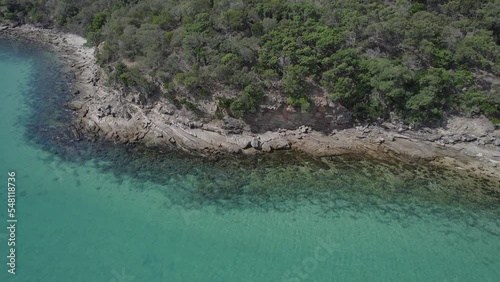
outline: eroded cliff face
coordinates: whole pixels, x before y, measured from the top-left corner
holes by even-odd
[[[288,105],[283,104],[277,107],[261,107],[260,111],[254,114],[247,115],[244,120],[250,125],[252,132],[259,133],[281,129],[295,130],[301,126],[308,126],[314,130],[329,133],[333,130],[344,129],[352,126],[352,115],[347,109],[335,103],[331,102],[313,106],[307,111],[298,110]]]

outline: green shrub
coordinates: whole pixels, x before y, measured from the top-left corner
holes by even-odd
[[[234,101],[234,99],[225,97],[223,96],[219,96],[215,98],[218,102],[218,107],[222,109],[226,109],[230,108],[231,105]]]
[[[102,29],[107,20],[107,14],[105,13],[96,13],[98,14],[94,15],[92,22],[88,28],[86,29],[89,31],[98,31]]]
[[[181,99],[180,102],[183,105],[188,109],[192,111],[196,111],[198,110],[198,106],[195,104],[185,99]]]
[[[284,91],[289,97],[296,98],[302,97],[306,96],[306,89],[307,85],[304,79],[306,72],[306,68],[301,66],[289,66],[286,70],[284,74],[282,82]]]
[[[500,97],[493,95],[495,94],[485,92],[477,91],[465,91],[460,97],[463,105],[462,109],[468,112],[475,113],[483,113],[488,116],[492,116],[494,117],[500,115]]]
[[[262,73],[262,77],[268,79],[277,79],[279,78],[279,74],[274,70],[272,69],[268,69],[266,70]]]
[[[223,113],[219,111],[220,112],[216,112],[215,115],[215,117],[220,120],[224,119],[224,115]]]
[[[230,109],[234,116],[238,117],[242,117],[246,114],[251,113],[255,113],[259,105],[264,99],[264,94],[262,89],[259,85],[251,84],[245,88],[242,95],[236,100],[231,103]]]
[[[307,112],[310,110],[311,106],[311,102],[305,97],[301,97],[297,99],[298,98],[289,97],[287,102],[295,108],[301,108],[299,109],[303,112]]]

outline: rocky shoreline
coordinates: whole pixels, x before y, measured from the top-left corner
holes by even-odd
[[[16,38],[21,38],[46,44],[63,59],[74,75],[73,92],[73,99],[67,103],[67,107],[75,112],[75,118],[71,126],[75,139],[86,138],[102,138],[123,143],[141,142],[147,145],[156,145],[180,148],[191,153],[207,156],[227,153],[254,154],[271,152],[275,150],[295,149],[317,157],[336,155],[355,154],[367,155],[379,159],[392,159],[404,162],[415,162],[459,171],[465,174],[494,180],[499,185],[491,189],[500,193],[500,129],[485,118],[471,118],[457,117],[449,118],[445,127],[412,129],[400,124],[382,123],[375,125],[354,126],[343,129],[333,129],[326,132],[314,130],[311,126],[303,125],[293,129],[279,129],[270,131],[255,133],[248,124],[237,120],[226,121],[214,120],[197,120],[193,118],[193,113],[183,108],[176,107],[165,98],[159,97],[152,102],[146,103],[140,93],[134,93],[107,86],[105,75],[96,64],[95,49],[84,46],[85,39],[78,36],[26,25],[14,27],[0,24],[0,35]]]

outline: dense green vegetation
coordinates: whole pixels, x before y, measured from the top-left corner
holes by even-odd
[[[81,0],[77,1],[61,0],[2,0],[0,18],[57,27],[85,35],[91,44],[99,45],[99,61],[110,73],[112,79],[128,87],[140,87],[147,92],[150,83],[160,82],[165,92],[189,108],[196,108],[195,102],[200,99],[214,99],[233,116],[241,116],[258,110],[258,105],[266,100],[266,93],[282,93],[288,97],[288,103],[305,111],[310,108],[312,91],[324,91],[333,100],[347,107],[360,119],[394,118],[421,123],[440,119],[445,112],[485,114],[493,119],[500,118],[500,0],[440,0],[314,1],[255,0],[243,1],[217,0],[143,0]]]

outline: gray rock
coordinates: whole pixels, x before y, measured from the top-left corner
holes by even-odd
[[[65,105],[66,107],[67,108],[73,110],[78,110],[82,108],[85,103],[81,101],[74,101],[70,102]]]
[[[112,107],[111,105],[107,105],[104,111],[105,115],[107,115],[107,116],[112,114]]]
[[[485,137],[487,138],[483,138],[484,143],[487,144],[493,144],[495,142],[496,138],[492,137]]]
[[[462,136],[461,134],[461,141],[464,142],[472,142],[477,140],[477,137],[468,135],[467,134],[463,134]]]
[[[229,146],[227,149],[229,153],[236,154],[238,154],[242,152],[242,149],[237,146]]]
[[[441,139],[442,137],[442,135],[438,134],[436,135],[430,135],[425,137],[426,142],[427,141],[434,142]]]
[[[100,118],[111,115],[115,116],[115,113],[112,112],[112,106],[110,105],[108,105],[103,108],[104,107],[100,107],[96,110],[98,111],[97,116]]]
[[[289,140],[280,138],[278,139],[277,139],[270,141],[270,146],[275,150],[282,150],[289,149],[291,146],[291,144]],[[265,144],[267,144],[266,142]]]
[[[226,118],[224,121],[224,125],[221,127],[229,134],[241,134],[243,131],[244,124],[240,121],[236,119],[232,118]]]
[[[252,147],[251,142],[252,141],[245,138],[237,138],[236,141],[237,145],[242,149],[246,149]]]
[[[496,139],[498,140],[495,140],[493,144],[496,146],[500,146],[500,139]]]
[[[137,93],[133,95],[132,102],[133,102],[140,105],[143,104],[143,99],[141,95],[139,94],[141,93]]]
[[[445,147],[445,145],[442,141],[438,141],[434,144],[438,147]]]
[[[170,105],[166,105],[160,108],[160,112],[163,114],[168,115],[172,115],[174,114],[176,109],[175,108],[174,106],[169,104]]]
[[[299,128],[299,132],[302,133],[306,134],[311,131],[311,128],[308,126],[302,125],[304,126],[300,126]]]
[[[450,136],[447,136],[442,138],[443,142],[443,143],[448,144],[454,144],[461,141],[462,139],[460,135],[454,135]]]
[[[394,133],[393,138],[397,138],[409,140],[410,138],[411,137],[399,134],[395,134]]]
[[[492,144],[494,141],[494,139],[487,137],[482,137],[478,139],[477,142],[480,145]]]
[[[352,122],[352,118],[349,114],[345,113],[347,114],[341,114],[336,116],[336,123],[340,125],[346,125],[351,123]]]
[[[262,144],[262,151],[267,152],[271,152],[273,148],[271,146],[269,142],[265,142],[267,143]]]
[[[253,148],[258,149],[260,148],[261,144],[260,145],[260,140],[256,138],[255,138],[250,142],[252,143],[250,143]]]
[[[397,130],[398,133],[400,133],[408,130],[409,128],[409,127],[405,125],[401,125]]]
[[[396,130],[396,127],[398,127],[394,124],[389,122],[385,122],[381,124],[381,127],[392,131],[392,130]]]
[[[203,123],[195,121],[190,121],[188,124],[188,126],[192,129],[200,128],[203,127]]]
[[[124,106],[117,110],[117,116],[121,118],[123,118],[127,120],[130,120],[132,117],[131,113],[128,111],[127,107]]]

